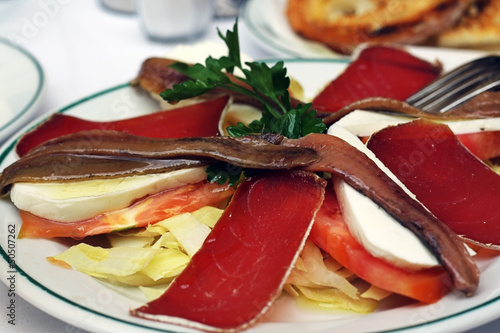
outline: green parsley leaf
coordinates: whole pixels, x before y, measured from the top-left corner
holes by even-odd
[[[168,90],[163,91],[160,95],[163,99],[171,101],[177,101],[201,95],[213,89],[218,85],[199,80],[193,81],[189,80],[183,82],[179,84],[174,85],[174,89]]]
[[[240,52],[238,31],[237,20],[234,26],[233,31],[227,31],[226,36],[224,36],[218,29],[218,34],[220,38],[224,40],[224,41],[228,47],[228,57],[223,57],[219,59],[222,62],[227,62],[224,68],[226,68],[227,72],[232,74],[234,71],[234,67],[242,68],[241,61]]]
[[[311,108],[312,104],[302,104],[293,109],[288,90],[290,85],[290,81],[283,61],[279,61],[271,67],[262,62],[245,62],[246,67],[242,66],[241,61],[237,21],[236,21],[232,31],[227,31],[225,37],[218,29],[218,33],[228,47],[228,56],[224,56],[218,59],[210,57],[205,60],[205,65],[197,64],[190,66],[186,64],[176,63],[172,67],[190,78],[189,80],[176,85],[171,89],[166,90],[159,95],[169,102],[176,102],[180,100],[198,96],[217,87],[226,88],[253,97],[262,103],[263,109],[262,118],[247,125],[239,123],[227,129],[229,135],[239,137],[253,134],[268,133],[281,134],[289,138],[297,138],[312,133],[323,133],[327,128],[320,119],[316,117],[316,111]],[[240,69],[245,76],[237,78],[249,85],[251,90],[230,81],[226,73],[233,73],[235,68]]]
[[[207,174],[207,179],[209,182],[216,183],[220,185],[227,183],[231,186],[237,183],[240,179],[243,169],[230,164],[221,162],[222,163],[216,163],[208,166],[206,170]]]
[[[264,125],[261,120],[253,120],[248,126],[240,122],[237,123],[237,125],[229,126],[227,129],[229,135],[233,137],[241,137],[250,135],[253,133],[263,133],[264,131]]]
[[[172,65],[175,70],[189,77],[187,81],[174,85],[172,89],[168,89],[159,94],[162,98],[171,103],[201,95],[217,87],[228,89],[251,97],[261,102],[263,108],[262,117],[248,124],[238,123],[227,128],[229,135],[235,137],[240,137],[254,134],[271,133],[280,134],[289,138],[298,138],[311,133],[321,133],[327,130],[321,119],[316,118],[316,111],[311,108],[312,104],[302,104],[292,107],[292,103],[289,93],[290,81],[283,61],[279,61],[270,67],[265,62],[247,62],[243,68],[241,61],[237,21],[236,21],[232,31],[227,31],[225,36],[218,30],[219,35],[228,48],[228,55],[219,58],[207,57],[204,65],[199,63],[192,66],[179,62]],[[208,181],[233,185],[240,180],[242,173],[247,177],[256,170],[247,170],[225,163],[216,163],[206,168]],[[237,78],[252,88],[244,87],[230,80],[226,73],[233,73],[236,67],[245,75]]]

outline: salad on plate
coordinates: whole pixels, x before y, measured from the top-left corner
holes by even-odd
[[[132,118],[104,121],[93,121],[61,113],[54,114],[23,135],[16,144],[17,160],[3,169],[0,181],[1,192],[18,208],[21,219],[20,239],[75,239],[77,243],[47,260],[62,270],[74,269],[107,283],[141,290],[148,301],[129,310],[132,317],[206,331],[233,332],[251,328],[264,322],[273,303],[287,295],[296,301],[305,300],[318,306],[369,315],[395,298],[420,306],[436,303],[451,294],[459,300],[473,298],[481,285],[479,261],[496,255],[500,245],[495,209],[499,176],[496,171],[500,131],[483,129],[486,122],[495,122],[497,93],[486,93],[442,116],[431,117],[401,102],[442,74],[441,64],[425,61],[394,45],[368,45],[361,49],[340,76],[334,78],[310,101],[304,102],[300,84],[289,77],[284,63],[240,62],[237,24],[222,37],[228,47],[228,56],[207,59],[205,64],[189,64],[162,58],[147,58],[132,85],[166,101],[168,109]],[[382,111],[400,112],[389,115]]]

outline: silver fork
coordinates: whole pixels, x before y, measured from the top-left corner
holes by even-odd
[[[444,113],[467,101],[483,92],[488,91],[500,86],[500,56],[492,55],[476,59],[461,66],[445,74],[420,90],[405,101],[410,104],[428,113]]]

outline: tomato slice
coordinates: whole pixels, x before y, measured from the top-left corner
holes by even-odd
[[[380,288],[426,303],[434,303],[448,293],[453,284],[448,273],[441,266],[417,271],[410,271],[395,266],[379,258],[374,257],[360,245],[350,233],[343,219],[339,205],[331,184],[328,185],[323,204],[317,215],[310,234],[310,239],[345,267],[364,280]]]
[[[199,183],[186,185],[172,189],[168,189],[139,200],[130,206],[122,209],[105,213],[90,219],[71,223],[54,221],[39,217],[25,211],[20,211],[20,215],[23,222],[19,234],[19,238],[38,238],[71,237],[77,239],[81,239],[87,236],[101,234],[136,227],[143,227],[158,222],[175,215],[186,212],[191,212],[205,206],[215,206],[232,195],[234,190],[227,185],[219,185],[214,183],[200,182]]]
[[[457,135],[458,140],[474,155],[478,158],[484,161],[490,159],[500,156],[500,131],[481,131],[483,132],[470,133]]]

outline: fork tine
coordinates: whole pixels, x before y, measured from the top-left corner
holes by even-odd
[[[467,84],[475,77],[483,75],[485,73],[500,70],[500,61],[497,66],[485,66],[470,68],[463,72],[458,73],[450,78],[446,74],[443,80],[436,81],[432,86],[425,87],[416,95],[410,97],[407,101],[417,107],[420,107],[431,102],[448,91]]]
[[[432,91],[441,86],[445,83],[456,78],[458,76],[462,76],[465,72],[479,68],[481,68],[486,65],[487,66],[492,63],[494,64],[499,61],[499,57],[494,55],[480,58],[467,63],[458,67],[432,82],[421,90],[409,98],[413,98],[418,99],[425,95],[426,90]]]
[[[493,55],[478,59],[461,66],[438,79],[407,99],[408,103],[425,111],[431,113],[445,112],[482,92],[489,90],[499,85],[500,77],[500,56]]]
[[[488,56],[476,60],[461,66],[439,78],[407,99],[407,102],[417,107],[421,107],[437,96],[442,94],[449,89],[453,88],[475,76],[480,75],[485,72],[500,70],[500,56]]]
[[[500,80],[500,72],[495,72],[490,74],[485,78],[472,80],[465,86],[458,89],[452,90],[436,99],[431,103],[429,103],[421,109],[430,113],[442,113],[447,111],[454,107],[459,105],[471,98],[481,93],[489,90],[497,86],[496,82]]]
[[[439,94],[418,103],[420,108],[426,111],[435,110],[444,104],[448,103],[472,91],[479,89],[484,86],[497,79],[500,73],[500,67],[495,71],[488,70],[478,74],[477,76],[468,78],[459,84],[452,86],[453,85],[443,87],[439,92]]]
[[[462,96],[451,103],[449,103],[441,108],[439,112],[442,113],[449,111],[455,107],[460,105],[471,99],[476,96],[484,92],[492,90],[500,86],[500,75],[497,75],[497,79],[482,87],[478,89],[469,92],[469,93]]]
[[[491,55],[479,58],[464,64],[448,72],[443,76],[434,81],[435,82],[428,85],[433,88],[433,84],[441,84],[442,80],[446,80],[455,78],[455,77],[460,76],[465,72],[479,68],[492,66],[496,66],[500,61],[500,56],[496,55]]]

